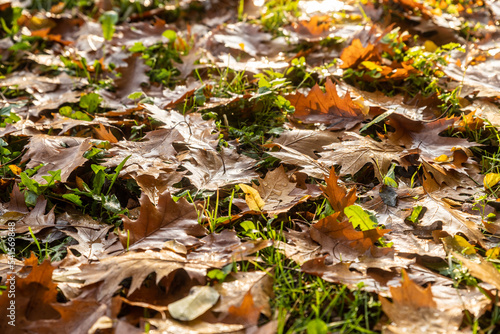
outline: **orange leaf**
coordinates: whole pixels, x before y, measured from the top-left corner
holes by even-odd
[[[94,128],[94,132],[95,132],[98,139],[105,140],[111,143],[117,143],[118,141],[116,137],[111,133],[111,131],[106,129],[103,125],[104,124],[98,124],[101,126],[98,128]]]
[[[339,179],[335,172],[333,166],[328,177],[325,177],[326,186],[320,186],[335,212],[343,216],[344,209],[349,206],[353,205],[357,199],[356,192],[356,188],[353,188],[348,191],[345,186],[338,185],[338,181]]]
[[[228,310],[228,315],[226,318],[232,318],[233,322],[235,317],[237,321],[247,325],[256,325],[259,319],[261,311],[261,307],[256,307],[254,303],[252,295],[249,290],[245,295],[243,300],[240,306],[236,307],[237,306],[230,306]]]
[[[300,93],[289,95],[286,97],[295,108],[295,112],[292,116],[304,123],[312,124],[317,123],[321,123],[328,124],[329,130],[337,130],[350,129],[360,123],[364,120],[364,115],[360,107],[353,103],[348,92],[342,99],[338,96],[335,85],[327,78],[325,86],[325,94],[317,84],[313,87],[307,96]]]
[[[343,63],[339,68],[357,68],[361,62],[370,60],[376,63],[380,63],[380,57],[376,51],[374,45],[369,44],[364,48],[360,40],[361,39],[354,39],[351,44],[351,45],[344,49],[340,57]]]
[[[339,216],[340,212],[336,213],[318,221],[316,224],[312,225],[310,232],[312,239],[322,245],[325,251],[329,253],[333,256],[333,253],[340,253],[344,260],[353,259],[365,253],[370,250],[373,256],[381,256],[393,250],[390,248],[378,248],[373,244],[385,234],[391,230],[387,229],[375,229],[364,231],[359,231],[355,230],[349,221],[340,222],[336,221]]]

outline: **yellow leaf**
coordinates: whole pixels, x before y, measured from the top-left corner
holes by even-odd
[[[490,188],[494,186],[498,183],[500,182],[500,174],[498,173],[488,173],[484,178],[483,182],[485,188]]]
[[[471,255],[476,254],[476,251],[472,245],[464,238],[458,235],[455,235],[454,237],[454,241],[455,241],[457,246],[461,248],[462,248],[462,254]]]
[[[450,161],[450,157],[448,157],[448,156],[444,154],[437,157],[433,159],[437,162],[448,162]]]
[[[20,174],[22,171],[23,170],[19,167],[15,165],[11,165],[13,164],[9,165],[8,164],[9,169],[16,175],[20,175]]]
[[[379,72],[383,71],[382,70],[381,66],[378,65],[373,62],[369,61],[363,61],[361,64],[366,67],[366,68],[370,70],[374,70],[374,69],[378,71]]]
[[[245,193],[246,194],[245,199],[247,204],[251,210],[257,211],[261,211],[265,204],[264,200],[261,197],[258,191],[255,189],[247,185],[243,184],[239,184],[239,186]]]
[[[442,241],[447,251],[452,250],[456,252],[458,252],[465,255],[472,255],[476,254],[476,251],[472,245],[464,238],[458,235],[453,236],[455,237],[448,236],[444,238],[441,238]]]
[[[239,43],[238,45],[240,46],[241,50],[243,50],[243,52],[245,48],[245,44],[243,43]]]
[[[435,52],[438,48],[438,46],[433,42],[429,40],[428,40],[424,43],[424,47],[426,51],[431,52]]]
[[[500,253],[500,247],[495,247],[486,251],[486,256],[490,259],[497,259],[499,257]]]

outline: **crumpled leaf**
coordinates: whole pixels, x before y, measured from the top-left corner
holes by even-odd
[[[339,186],[338,183],[339,179],[335,172],[334,167],[330,171],[329,176],[325,178],[326,186],[320,186],[321,189],[330,203],[335,212],[338,213],[340,218],[344,217],[344,209],[352,205],[356,202],[357,198],[356,193],[356,188],[352,188],[348,191],[345,186]]]
[[[258,191],[255,189],[247,185],[243,184],[239,184],[239,186],[245,193],[245,200],[250,210],[258,211],[262,211],[265,205],[265,203],[262,199]]]

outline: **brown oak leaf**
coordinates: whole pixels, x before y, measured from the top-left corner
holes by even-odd
[[[150,201],[149,197],[143,194],[140,199],[141,206],[139,216],[137,220],[133,221],[127,217],[122,217],[125,233],[120,235],[120,240],[124,247],[148,249],[149,248],[161,248],[166,241],[171,240],[175,240],[186,245],[192,245],[198,243],[197,237],[205,235],[205,229],[198,222],[198,216],[193,204],[188,203],[186,199],[182,198],[175,202],[171,197],[170,192],[166,191],[160,195],[157,207]]]
[[[392,303],[385,298],[380,296],[383,310],[393,322],[385,328],[387,333],[445,333],[457,333],[462,320],[462,309],[443,310],[439,308],[433,297],[431,286],[423,288],[414,282],[409,278],[407,272],[402,270],[403,280],[401,287],[390,287],[391,296],[393,300]]]
[[[76,137],[52,136],[41,134],[31,137],[30,142],[27,146],[28,150],[23,157],[23,162],[29,160],[26,168],[33,168],[41,164],[44,164],[33,178],[38,182],[44,184],[48,182],[41,176],[50,175],[46,172],[51,171],[61,170],[61,181],[66,182],[73,170],[82,165],[87,159],[82,155],[93,146],[88,138],[84,139]]]

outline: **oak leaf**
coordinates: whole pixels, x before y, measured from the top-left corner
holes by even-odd
[[[401,146],[395,145],[385,140],[381,142],[376,141],[369,137],[364,137],[355,133],[347,132],[342,142],[334,143],[324,147],[325,151],[321,153],[321,158],[317,161],[329,165],[341,165],[339,175],[353,175],[363,168],[367,164],[372,164],[377,178],[381,181],[393,162],[398,162],[402,159],[400,157],[404,150]]]
[[[330,172],[328,177],[325,177],[326,186],[320,186],[335,212],[335,213],[339,213],[341,219],[343,217],[344,209],[352,205],[356,202],[357,198],[356,193],[356,188],[352,188],[348,191],[345,186],[339,186],[338,183],[339,179],[335,172],[335,168],[331,168]]]
[[[346,68],[356,68],[364,61],[380,62],[381,58],[373,44],[369,44],[364,48],[360,40],[361,39],[354,39],[350,45],[344,49],[340,57],[343,63],[340,67],[345,69]]]
[[[44,184],[48,182],[41,176],[50,175],[46,172],[51,171],[61,170],[61,182],[66,182],[73,170],[82,165],[87,159],[83,157],[84,153],[92,147],[89,138],[85,139],[74,137],[51,136],[40,134],[31,137],[30,142],[27,146],[28,150],[23,156],[22,161],[29,161],[26,166],[28,168],[33,168],[41,164],[44,164],[33,178],[38,182]]]
[[[156,251],[148,250],[144,252],[131,251],[118,256],[110,257],[100,260],[100,262],[81,265],[76,273],[72,274],[70,270],[67,275],[61,275],[60,279],[66,279],[84,281],[84,286],[88,286],[95,283],[102,282],[97,291],[97,299],[100,301],[113,295],[118,288],[121,282],[128,277],[132,278],[131,284],[128,293],[130,294],[139,288],[148,275],[154,272],[158,283],[163,277],[167,277],[176,270],[183,269],[192,277],[196,277],[200,279],[205,276],[207,270],[211,264],[194,261],[188,261],[185,255],[179,254],[169,250]]]
[[[158,177],[162,170],[170,170],[174,164],[177,152],[173,145],[177,141],[181,141],[183,138],[177,130],[173,129],[160,129],[154,131],[148,132],[144,138],[144,141],[139,142],[129,141],[120,141],[112,145],[112,148],[108,151],[109,157],[105,163],[105,166],[112,167],[117,166],[126,158],[130,156],[124,165],[121,172],[122,175],[130,174],[141,175],[146,174]],[[155,173],[152,169],[156,169]]]
[[[375,244],[383,235],[391,230],[385,229],[373,229],[365,231],[359,231],[355,230],[349,221],[340,222],[337,220],[341,212],[338,212],[320,220],[311,227],[310,232],[311,238],[322,246],[323,251],[331,255],[334,261],[354,260],[358,257],[368,252],[374,257],[384,255],[392,251],[392,248],[378,248]]]
[[[50,260],[46,260],[39,265],[36,257],[33,252],[30,258],[24,261],[25,268],[27,269],[31,266],[31,270],[25,278],[9,276],[7,280],[9,290],[10,284],[16,284],[15,293],[16,297],[15,302],[15,309],[16,325],[22,328],[30,322],[45,319],[56,319],[60,317],[59,313],[50,305],[57,302],[57,286],[52,280],[52,274],[55,268],[51,265]],[[3,293],[0,297],[0,306],[7,311],[11,300],[8,293]],[[0,323],[0,329],[6,333],[11,333],[13,327],[8,324],[8,318],[4,317]]]
[[[261,307],[257,307],[254,303],[252,295],[249,290],[245,295],[240,305],[238,306],[233,305],[229,307],[227,316],[224,320],[241,323],[247,326],[257,325],[260,315],[261,311]]]
[[[118,67],[117,71],[121,73],[121,77],[115,80],[116,88],[116,94],[118,98],[124,102],[128,100],[128,96],[133,93],[141,89],[141,84],[144,83],[149,82],[149,78],[145,73],[150,70],[149,66],[145,65],[144,60],[139,56],[133,55],[125,60],[127,66]]]
[[[423,288],[418,285],[409,278],[407,272],[402,270],[403,280],[401,287],[390,287],[391,296],[393,300],[392,304],[385,297],[379,297],[381,301],[383,310],[394,323],[386,327],[387,333],[399,333],[403,332],[414,333],[457,333],[462,319],[462,312],[460,309],[456,310],[443,310],[438,307],[434,299],[430,286]]]
[[[263,146],[267,147],[272,147],[276,146],[290,148],[308,156],[313,159],[319,159],[317,154],[325,151],[324,146],[339,142],[339,134],[334,132],[328,131],[294,129],[292,130],[283,132],[279,138],[273,140],[273,142]]]
[[[276,158],[281,160],[282,163],[288,164],[300,167],[302,172],[308,175],[319,179],[329,172],[330,168],[325,164],[322,163],[306,154],[300,152],[295,149],[280,145],[281,151],[277,152],[271,151],[267,153]]]
[[[198,243],[197,237],[205,235],[205,230],[202,226],[198,224],[198,215],[193,205],[187,202],[186,198],[181,198],[175,203],[168,191],[161,194],[157,206],[150,201],[149,197],[143,194],[140,199],[141,206],[139,216],[137,220],[133,221],[126,217],[122,217],[125,233],[120,235],[120,240],[124,247],[148,249],[146,248],[161,248],[165,241],[170,240],[175,240],[186,245],[192,245]]]
[[[252,170],[255,165],[255,160],[244,155],[237,154],[236,150],[222,147],[220,153],[214,150],[196,149],[192,149],[185,155],[179,158],[182,160],[182,165],[193,174],[187,176],[195,187],[201,190],[215,190],[224,186],[240,182],[247,182],[257,177],[257,174]]]
[[[313,87],[307,96],[297,93],[286,97],[295,108],[295,112],[292,117],[306,124],[322,123],[327,125],[328,129],[333,130],[349,130],[364,120],[364,115],[361,108],[352,101],[348,92],[343,98],[339,97],[335,86],[330,79],[327,79],[325,85],[325,94],[317,84]]]
[[[297,22],[292,24],[292,31],[301,39],[305,40],[309,42],[317,42],[323,39],[328,36],[331,32],[332,28],[332,22],[330,17],[318,15],[314,15],[307,20],[301,20]]]
[[[441,119],[428,123],[428,122],[412,120],[401,115],[392,114],[386,123],[395,128],[396,132],[388,132],[387,137],[392,144],[397,145],[404,146],[409,153],[416,152],[425,157],[432,159],[438,158],[443,155],[452,156],[454,149],[466,148],[479,145],[477,143],[469,142],[465,139],[453,137],[443,137],[438,135],[450,127],[459,117]]]
[[[473,216],[452,208],[450,205],[441,199],[429,194],[415,204],[424,207],[427,209],[417,227],[417,229],[429,230],[429,231],[437,229],[440,224],[442,226],[442,230],[451,235],[462,233],[473,243],[483,244],[484,235],[481,232],[478,225],[473,220]]]

